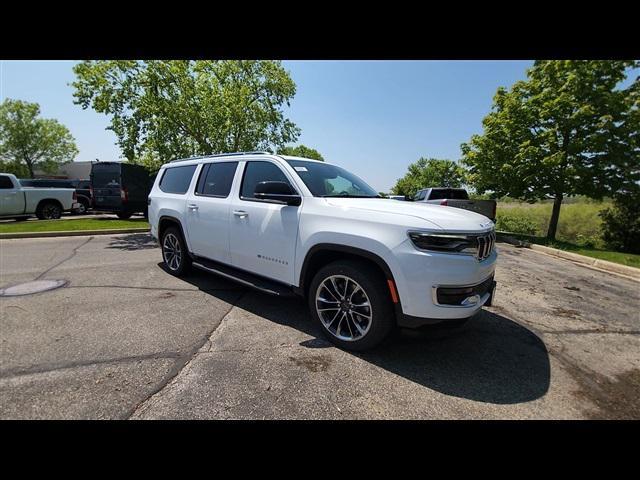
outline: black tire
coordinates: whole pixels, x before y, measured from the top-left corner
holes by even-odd
[[[169,227],[162,233],[162,239],[160,244],[163,257],[164,265],[167,271],[173,275],[179,277],[183,276],[191,270],[191,260],[185,242],[179,229],[175,227]],[[179,260],[176,262],[175,258],[170,255],[172,250],[170,246],[177,244],[179,252]],[[173,252],[175,252],[176,248],[173,248]]]
[[[119,219],[128,219],[132,216],[132,212],[117,212],[116,214]]]
[[[14,220],[18,222],[20,221],[24,221],[28,220],[29,217],[15,217]]]
[[[79,200],[78,202],[80,206],[75,210],[75,214],[82,215],[87,214],[87,213],[89,209],[89,205],[87,201],[85,200]]]
[[[36,210],[36,216],[41,220],[46,220],[59,219],[62,214],[62,209],[60,205],[56,202],[50,201],[44,201],[39,204]]]
[[[315,275],[310,285],[308,293],[308,305],[313,318],[326,338],[334,344],[346,350],[361,351],[370,349],[382,343],[391,333],[396,325],[395,317],[391,297],[385,277],[379,270],[365,261],[349,260],[337,260],[320,269]],[[323,290],[318,291],[320,287],[326,280],[330,283],[331,276],[344,277],[344,283],[337,287],[347,289],[347,305],[336,314],[344,314],[343,322],[346,318],[346,326],[336,325],[337,334],[329,329],[322,320],[316,304],[324,306],[339,303],[334,300],[343,301],[339,291],[337,299],[329,289],[329,293],[335,300],[326,295],[322,295]],[[360,305],[369,303],[371,307],[359,307],[364,315],[353,315],[357,303],[351,303],[353,295],[360,295]],[[364,328],[365,333],[361,335],[356,328],[354,318],[363,320],[359,325]],[[338,336],[346,337],[348,331],[356,334],[346,341]],[[349,284],[347,278],[358,285],[352,285],[349,296]],[[337,318],[330,319],[325,316],[325,322],[337,322]],[[323,315],[333,315],[333,307],[329,307],[330,313],[322,312]],[[363,290],[368,302],[363,294],[358,292],[358,286]],[[368,323],[364,323],[366,315],[370,316]],[[325,296],[332,301],[321,300]],[[329,323],[329,327],[333,328],[334,323]],[[341,282],[339,277],[336,281]]]

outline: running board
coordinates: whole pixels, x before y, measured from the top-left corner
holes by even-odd
[[[221,263],[212,261],[201,257],[195,257],[192,262],[193,266],[200,269],[229,279],[244,285],[261,291],[273,295],[284,297],[292,297],[296,296],[292,290],[285,285],[229,266]]]

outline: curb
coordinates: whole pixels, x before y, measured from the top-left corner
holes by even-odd
[[[112,229],[90,230],[66,231],[34,232],[0,233],[0,239],[40,238],[53,237],[79,236],[98,235],[102,235],[124,233],[140,233],[149,232],[151,228],[133,228],[129,229]]]
[[[620,275],[636,281],[640,281],[640,269],[582,255],[575,253],[536,244],[531,243],[513,238],[504,232],[496,232],[499,240],[520,247],[524,247],[550,255],[568,260],[582,265],[587,267]]]

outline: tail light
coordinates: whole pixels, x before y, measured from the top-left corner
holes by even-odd
[[[121,191],[121,199],[123,203],[129,202],[128,201],[128,192],[126,188],[122,188]]]
[[[448,202],[447,204],[447,199],[443,199],[442,201],[441,199],[440,205],[447,206]]]
[[[92,206],[95,206],[95,202],[94,197],[93,187],[90,185],[89,189],[90,201]]]
[[[77,200],[77,193],[74,189],[72,196],[72,199],[75,203]]]

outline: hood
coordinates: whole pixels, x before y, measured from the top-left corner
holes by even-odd
[[[436,205],[426,203],[402,201],[379,198],[324,198],[329,205],[345,209],[353,209],[415,217],[430,223],[425,228],[437,227],[448,232],[465,232],[486,231],[494,228],[494,223],[488,218],[480,214],[455,207]]]

